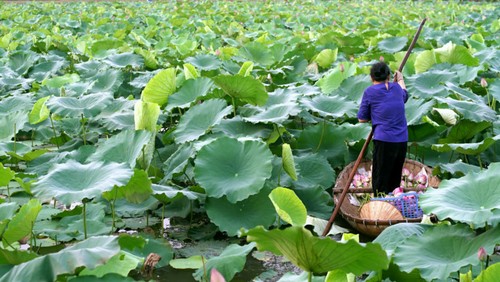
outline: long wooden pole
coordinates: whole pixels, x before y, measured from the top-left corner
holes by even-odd
[[[345,198],[358,167],[369,144],[373,136],[373,128],[369,134],[361,150],[349,175],[349,177],[341,194],[338,203],[335,203],[335,208],[323,232],[322,236],[326,236],[330,230],[333,223],[340,210],[340,208]],[[400,65],[398,70],[401,72],[405,65],[415,44],[426,21],[426,18],[424,18],[421,23]]]

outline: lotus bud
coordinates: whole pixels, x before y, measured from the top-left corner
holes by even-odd
[[[420,189],[424,189],[428,187],[424,184],[417,184],[417,188]]]
[[[427,176],[423,174],[418,174],[416,178],[417,183],[420,184],[426,184],[427,182]]]
[[[215,52],[215,55],[218,56],[222,53],[221,52],[218,48]]]
[[[403,193],[404,193],[404,192],[403,188],[399,187],[393,190],[393,195],[396,197]]]
[[[485,88],[489,85],[488,84],[485,78],[481,78],[480,85],[484,88]]]
[[[407,168],[403,168],[402,171],[402,176],[404,179],[409,178],[407,177],[411,174],[410,172]]]
[[[343,64],[340,64],[339,68],[341,72],[344,72],[345,69]]]
[[[485,249],[483,248],[485,247],[480,247],[478,251],[478,259],[483,262],[486,261],[488,255]]]
[[[358,188],[362,188],[363,182],[361,176],[362,175],[356,174],[353,178],[353,182],[355,187]]]
[[[408,176],[408,181],[412,182],[414,180],[414,176],[411,172]]]
[[[384,57],[382,56],[380,56],[379,61],[384,62]]]

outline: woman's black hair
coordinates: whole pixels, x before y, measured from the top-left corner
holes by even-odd
[[[382,62],[379,62],[372,65],[370,72],[371,77],[374,81],[381,82],[382,82],[389,78],[389,77],[391,73],[390,69],[386,63]]]

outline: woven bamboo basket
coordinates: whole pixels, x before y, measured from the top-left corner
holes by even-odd
[[[386,220],[380,219],[367,219],[360,216],[360,207],[350,203],[346,196],[340,208],[340,213],[345,220],[355,229],[361,233],[368,236],[375,237],[379,235],[384,229],[392,225],[405,222],[410,223],[420,223],[423,217],[415,218],[409,218]],[[404,165],[411,173],[416,174],[423,168],[426,170],[428,177],[428,187],[437,188],[440,182],[440,179],[432,175],[432,170],[428,167],[421,163],[410,159],[406,159]],[[342,170],[338,177],[333,191],[335,204],[337,204],[339,200],[341,192],[346,186],[349,176],[354,166],[355,162],[352,162]],[[350,188],[347,193],[372,193],[372,188],[362,189]],[[371,160],[365,160],[360,162],[358,169],[363,168],[368,171],[371,167]],[[417,188],[410,188],[404,191],[418,191]]]

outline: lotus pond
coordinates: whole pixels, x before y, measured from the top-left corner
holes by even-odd
[[[160,1],[156,2],[42,3],[0,4],[0,281],[67,281],[495,281],[500,275],[497,247],[500,242],[500,104],[500,4],[492,2],[419,1],[407,2],[343,1]],[[403,71],[410,96],[406,109],[410,137],[408,158],[427,164],[442,181],[438,189],[429,189],[419,197],[424,214],[434,214],[438,223],[403,224],[392,225],[374,240],[366,240],[339,223],[321,237],[333,209],[332,188],[338,173],[357,157],[370,131],[370,125],[357,123],[356,113],[364,90],[370,83],[369,64],[381,59],[397,70],[423,16],[428,19]]]

